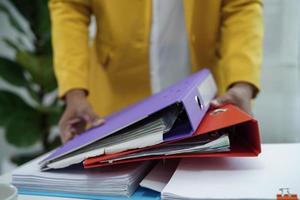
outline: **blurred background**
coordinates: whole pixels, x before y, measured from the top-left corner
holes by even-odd
[[[53,73],[49,16],[47,8],[47,0],[32,0],[29,5],[27,1],[9,0],[0,0],[0,7],[0,174],[10,170],[16,166],[42,153],[50,150],[59,144],[58,130],[56,126],[62,110],[62,103],[56,99],[56,81]],[[300,16],[299,12],[300,0],[264,0],[264,20],[265,24],[264,57],[262,69],[262,87],[261,92],[254,104],[254,113],[260,124],[261,135],[263,143],[275,143],[300,142],[300,54],[299,50],[300,44]],[[91,33],[96,32],[91,25]]]

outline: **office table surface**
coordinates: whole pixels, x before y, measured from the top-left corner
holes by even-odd
[[[297,169],[298,165],[299,167],[298,163],[295,164],[295,166],[286,165],[286,163],[288,163],[287,160],[293,160],[297,157],[299,158],[298,155],[300,146],[299,142],[298,144],[294,144],[297,149],[290,152],[290,148],[285,148],[287,147],[291,147],[289,143],[288,146],[285,146],[288,144],[271,144],[273,145],[267,144],[263,144],[262,147],[271,146],[276,147],[276,146],[281,148],[281,150],[283,146],[285,151],[289,150],[289,152],[285,152],[288,154],[286,155],[278,155],[274,156],[274,159],[279,161],[279,163],[281,163],[280,160],[285,160],[286,162],[282,163],[282,165],[287,166],[293,167],[293,169]],[[49,199],[56,200],[62,200],[73,199],[75,198],[70,198],[52,197],[38,196],[24,195],[20,195],[19,193],[18,198],[20,200],[35,200],[40,199],[51,200]],[[10,172],[11,173],[7,173],[0,176],[0,183],[3,183],[10,184],[12,180],[12,173]],[[299,174],[298,172],[294,172],[297,174],[284,174],[288,177],[292,177],[296,176],[298,181]],[[295,186],[294,191],[299,194],[299,185]],[[279,175],[275,169],[274,173],[277,173],[274,175],[278,176]],[[283,157],[288,158],[286,159],[282,159]],[[296,158],[297,162],[299,161],[299,159],[297,159]],[[300,183],[300,178],[299,181]]]

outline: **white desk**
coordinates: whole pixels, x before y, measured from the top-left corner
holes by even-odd
[[[274,152],[274,160],[276,160],[276,166],[277,160],[280,165],[278,164],[285,169],[288,169],[286,170],[280,170],[286,172],[290,172],[289,167],[293,167],[293,169],[297,169],[299,161],[298,152],[299,154],[299,144],[298,144],[296,149],[289,151],[292,149],[288,148],[283,148],[285,152],[284,155],[278,154],[278,152]],[[51,200],[49,199],[56,200],[66,200],[71,198],[46,197],[23,195],[19,195],[18,199],[21,200],[36,200],[40,199]],[[12,178],[11,173],[7,173],[1,176],[0,177],[0,183],[10,183]],[[294,174],[285,174],[284,176],[285,178],[291,175],[296,178],[300,185],[300,178],[298,171]],[[300,194],[299,191],[299,185],[296,186],[295,185],[292,192],[298,192],[298,196]],[[291,165],[287,160],[293,160],[296,159],[298,163]],[[281,145],[279,144],[272,144],[275,146],[290,147],[290,145],[288,144]],[[274,171],[273,169],[275,176],[281,175],[279,174],[278,174],[276,170]],[[266,146],[271,146],[269,145],[263,145],[263,147]],[[275,191],[274,194],[275,196],[277,191]],[[283,158],[289,158],[287,159],[281,159]],[[285,160],[283,163],[282,160]],[[271,165],[271,167],[273,166],[275,165]]]

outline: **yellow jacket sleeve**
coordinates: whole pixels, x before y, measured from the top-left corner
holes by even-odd
[[[261,0],[223,0],[221,23],[221,39],[219,52],[220,56],[220,61],[219,65],[221,72],[224,76],[222,81],[227,90],[234,82],[247,82],[253,85],[256,89],[254,96],[256,96],[259,89],[260,75],[260,68],[262,57],[263,20],[262,19],[262,4]]]
[[[90,21],[91,10],[89,0],[51,0],[49,4],[50,14],[51,12],[52,30],[52,41],[54,52],[54,66],[59,88],[59,96],[62,97],[70,90],[75,89],[83,89],[87,90],[88,86],[87,82],[89,61],[88,48],[88,28]]]

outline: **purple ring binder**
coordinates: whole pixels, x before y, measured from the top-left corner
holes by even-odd
[[[187,114],[190,125],[192,129],[189,133],[186,132],[181,135],[177,133],[174,138],[186,137],[192,134],[196,129],[208,109],[208,105],[205,105],[205,101],[210,100],[216,95],[216,86],[208,69],[204,69],[198,72],[197,72],[160,92],[141,101],[107,117],[104,125],[90,129],[66,143],[55,151],[42,162],[43,166],[52,160],[77,150],[114,133],[139,121],[146,118],[152,114],[157,112],[167,107],[176,103],[180,103],[183,105],[184,109]],[[203,85],[206,91],[202,91],[200,87],[203,83],[207,85]],[[173,140],[172,135],[165,140]]]

